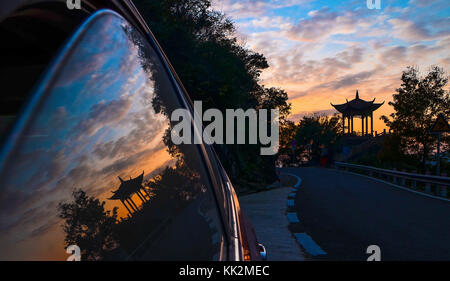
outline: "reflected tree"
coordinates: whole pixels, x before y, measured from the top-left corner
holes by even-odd
[[[117,219],[117,206],[111,211],[105,209],[105,202],[89,196],[81,189],[77,189],[72,192],[73,201],[69,203],[59,203],[58,207],[59,217],[64,220],[63,229],[66,235],[65,240],[66,246],[72,245],[76,245],[80,247],[82,256],[82,260],[99,260],[104,259],[107,253],[117,248],[118,242],[115,231]]]

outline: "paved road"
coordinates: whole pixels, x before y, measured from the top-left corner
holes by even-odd
[[[297,175],[303,180],[295,198],[295,209],[300,220],[291,230],[298,233],[307,233],[328,254],[316,259],[335,260],[366,260],[369,255],[366,252],[367,247],[374,244],[381,247],[381,260],[450,260],[450,203],[426,197],[402,190],[366,177],[329,169],[315,168],[287,168],[282,171]]]

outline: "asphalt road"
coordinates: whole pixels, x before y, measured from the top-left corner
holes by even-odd
[[[302,179],[302,183],[296,195],[294,208],[301,222],[290,227],[294,233],[307,233],[327,254],[323,256],[312,257],[313,259],[336,260],[367,260],[366,248],[370,245],[378,245],[381,250],[381,260],[450,260],[450,203],[405,191],[369,178],[340,171],[318,168],[287,168],[282,171],[297,175]]]

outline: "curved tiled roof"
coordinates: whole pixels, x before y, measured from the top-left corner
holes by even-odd
[[[371,101],[366,101],[359,98],[359,94],[356,90],[356,94],[355,99],[354,99],[343,104],[339,104],[335,105],[331,103],[331,104],[336,110],[345,115],[353,115],[366,114],[374,111],[383,105],[385,103],[374,103],[375,99]]]
[[[118,177],[121,182],[121,184],[117,190],[111,192],[115,195],[108,199],[113,200],[125,199],[130,197],[140,189],[142,188],[142,185],[144,173],[143,171],[142,174],[135,178],[125,181],[122,178]]]

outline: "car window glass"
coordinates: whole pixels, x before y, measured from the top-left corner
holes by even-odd
[[[213,193],[197,147],[193,145],[174,145],[170,140],[170,113],[181,105],[160,60],[145,38],[119,16],[110,12],[102,12],[90,19],[68,53],[64,56],[59,67],[48,80],[39,105],[22,131],[0,174],[0,260],[66,260],[70,255],[65,251],[68,246],[74,245],[80,249],[81,260],[215,260],[225,258],[226,237],[223,233]]]

